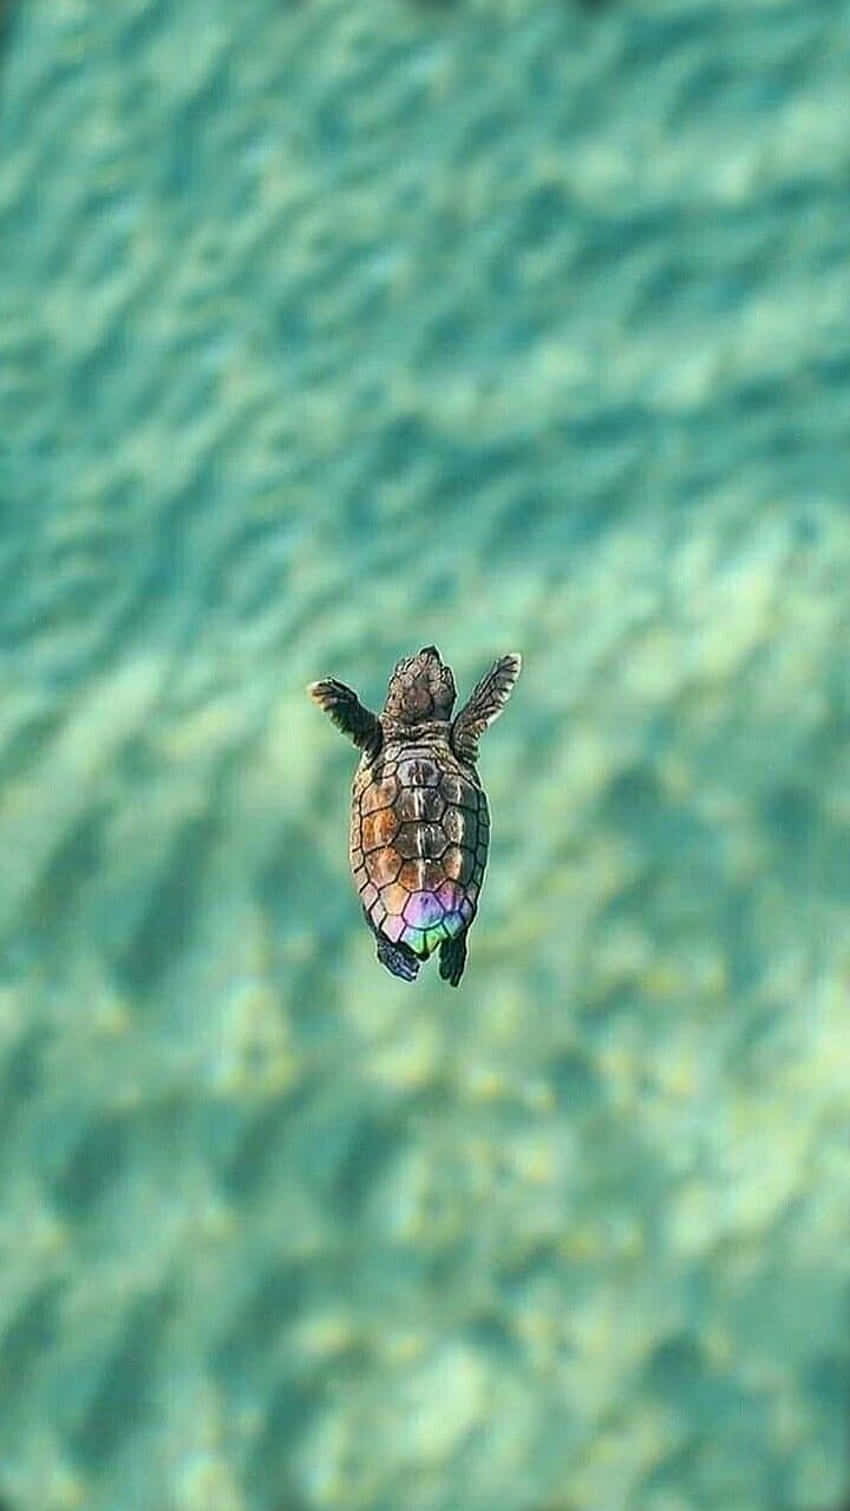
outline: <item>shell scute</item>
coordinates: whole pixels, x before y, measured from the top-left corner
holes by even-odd
[[[398,761],[398,778],[402,787],[436,787],[440,782],[440,768],[436,761],[428,756],[412,756]]]
[[[402,864],[402,856],[398,849],[392,846],[387,846],[372,852],[367,856],[366,865],[369,877],[378,889],[395,882],[399,874]]]
[[[395,840],[396,846],[400,855],[409,860],[417,857],[419,853],[418,832],[418,825],[412,822],[401,824]]]
[[[403,916],[399,915],[387,916],[381,927],[381,932],[393,943],[398,942],[406,928]]]
[[[424,823],[419,826],[422,837],[422,858],[439,858],[446,849],[448,841],[441,824],[431,823]]]
[[[469,849],[453,845],[447,849],[442,858],[442,864],[445,870],[446,877],[463,885],[469,881],[473,873],[474,865],[474,857]]]
[[[450,843],[457,845],[463,842],[466,833],[467,823],[464,811],[454,806],[448,806],[442,818],[442,827]]]
[[[421,790],[421,818],[426,821],[439,823],[443,818],[446,808],[445,800],[437,788],[429,788]]]
[[[457,806],[461,804],[461,797],[464,790],[468,785],[456,772],[444,772],[440,781],[440,790],[447,803]]]
[[[463,891],[454,881],[446,880],[439,888],[437,895],[441,905],[447,913],[458,913],[463,899]]]
[[[384,807],[366,815],[362,820],[360,833],[362,848],[366,853],[392,841],[398,828],[398,822],[394,810],[390,807]]]
[[[364,817],[375,811],[392,805],[398,793],[398,782],[394,776],[385,776],[383,780],[371,782],[362,792],[360,799],[360,812]]]
[[[409,890],[398,881],[383,888],[381,894],[381,898],[389,915],[397,915],[402,914],[410,896]]]
[[[445,808],[445,801],[439,791],[433,787],[424,787],[413,786],[402,788],[394,805],[395,811],[400,822],[441,821]]]
[[[435,859],[441,856],[448,842],[446,835],[441,825],[433,823],[419,822],[410,822],[401,825],[394,840],[395,847],[404,858],[410,860],[418,858]]]
[[[413,893],[408,897],[403,910],[406,922],[414,929],[418,930],[432,927],[442,921],[444,911],[438,898],[430,891],[418,891]]]
[[[411,892],[426,891],[435,892],[445,879],[446,875],[442,861],[433,859],[417,859],[406,861],[401,868],[398,881]]]

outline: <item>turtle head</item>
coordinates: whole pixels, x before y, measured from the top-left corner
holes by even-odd
[[[398,662],[390,679],[384,710],[385,715],[404,724],[411,725],[429,721],[450,719],[456,693],[453,675],[450,667],[442,662],[439,652],[435,646],[427,646],[414,655]]]

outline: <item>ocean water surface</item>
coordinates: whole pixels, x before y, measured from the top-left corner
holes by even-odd
[[[619,0],[584,8],[564,0],[183,0],[21,0],[9,9],[0,91],[0,1494],[18,1511],[834,1511],[850,1478],[850,7],[846,0]],[[451,992],[432,965],[409,987],[378,967],[347,873],[348,788],[355,755],[304,695],[314,677],[339,676],[377,707],[395,659],[433,641],[453,667],[463,697],[496,654],[521,649],[526,666],[507,713],[481,743],[494,843],[464,982]]]

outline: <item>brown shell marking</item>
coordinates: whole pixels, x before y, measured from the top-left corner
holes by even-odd
[[[398,783],[396,778],[385,776],[383,780],[373,782],[363,790],[360,801],[360,811],[363,817],[376,810],[392,805],[398,791]]]
[[[360,828],[362,850],[366,853],[387,845],[394,838],[399,826],[395,811],[392,807],[383,807],[366,815],[362,820]]]

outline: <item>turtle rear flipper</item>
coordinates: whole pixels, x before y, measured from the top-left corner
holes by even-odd
[[[381,725],[376,715],[362,705],[354,691],[334,678],[320,680],[311,684],[307,689],[311,697],[329,716],[337,727],[347,735],[357,747],[374,757],[380,749],[383,737]]]
[[[451,939],[443,941],[440,946],[439,959],[439,969],[441,978],[449,981],[452,986],[457,987],[462,976],[466,961],[467,952],[466,939],[467,929]]]
[[[521,670],[522,659],[519,653],[510,653],[498,659],[476,686],[467,702],[455,718],[451,727],[451,744],[458,758],[474,766],[478,758],[478,743],[485,730],[501,713],[510,695]]]
[[[411,948],[402,942],[394,944],[381,935],[377,936],[377,958],[391,973],[407,981],[414,980],[418,972],[420,963]]]

